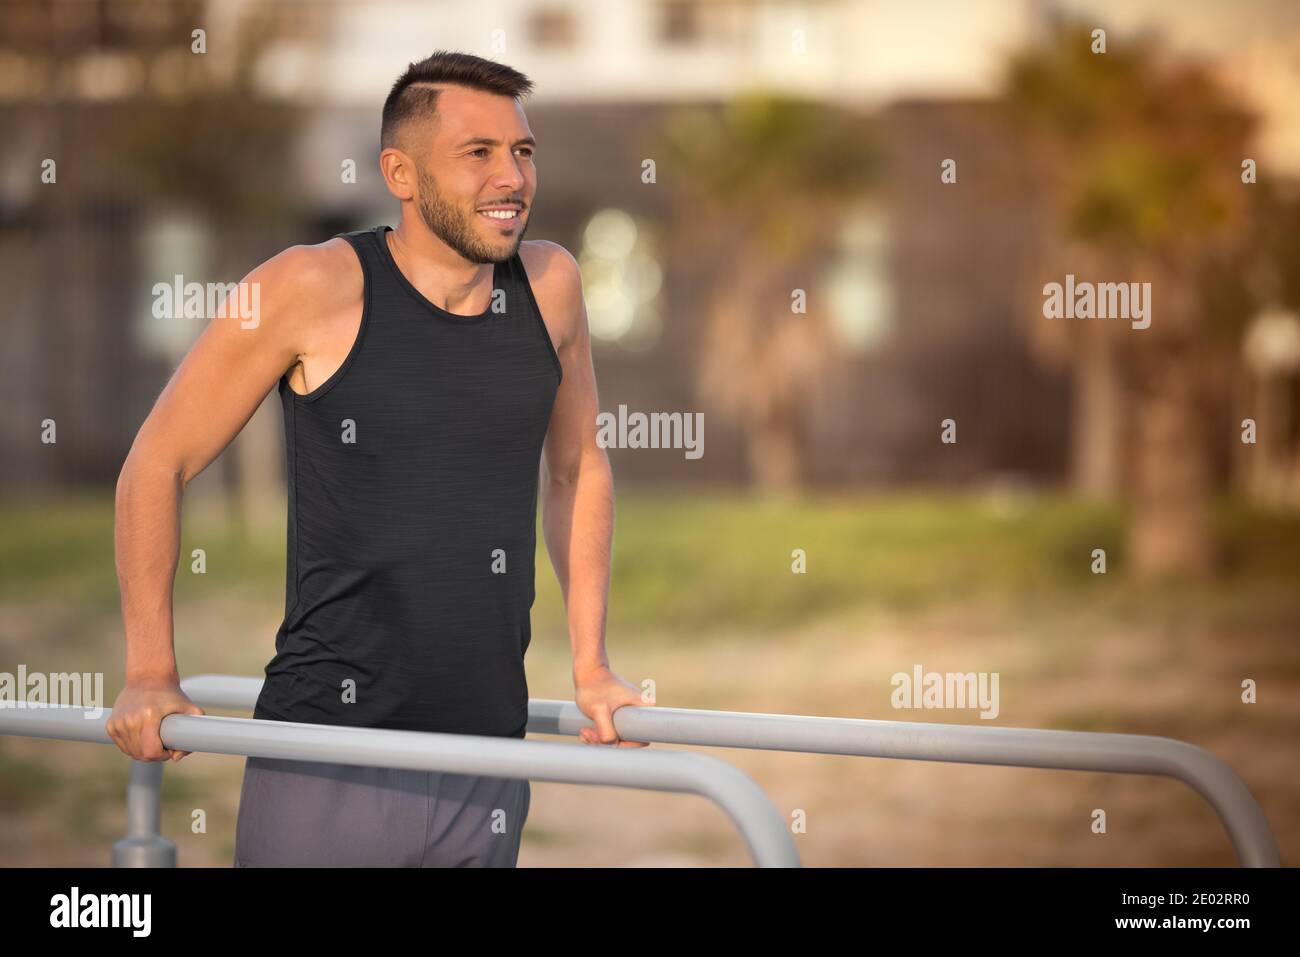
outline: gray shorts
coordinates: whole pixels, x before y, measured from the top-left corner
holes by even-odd
[[[235,867],[516,867],[523,827],[529,810],[531,790],[528,780],[249,757],[246,761],[236,829]]]

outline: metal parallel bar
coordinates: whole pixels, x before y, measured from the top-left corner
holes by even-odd
[[[683,709],[657,706],[653,708],[619,708],[613,715],[619,736],[628,740],[706,746],[803,752],[1067,770],[1170,776],[1192,787],[1215,809],[1244,867],[1281,867],[1278,845],[1259,804],[1240,777],[1223,761],[1201,748],[1179,740],[1157,736],[886,721],[878,720]],[[181,687],[200,707],[253,708],[264,678],[200,674],[183,682]],[[592,723],[571,701],[531,699],[529,705],[528,733],[573,735]]]
[[[307,724],[237,718],[172,714],[163,719],[160,730],[165,747],[177,750],[554,781],[696,794],[717,803],[739,829],[758,867],[797,867],[801,864],[785,819],[758,785],[744,772],[717,758],[685,752],[642,749],[606,749],[496,737]],[[106,728],[108,714],[90,718],[85,707],[51,706],[35,708],[0,708],[0,733],[111,744]],[[156,821],[157,786],[164,762],[142,762],[157,765],[156,779],[133,775],[131,786],[153,791],[155,806],[150,810],[147,798],[131,808],[131,829],[147,831]]]

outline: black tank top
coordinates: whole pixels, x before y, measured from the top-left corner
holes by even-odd
[[[356,340],[338,371],[307,395],[298,395],[283,377],[278,386],[285,418],[288,488],[286,612],[253,717],[298,722],[515,737],[526,735],[528,695],[523,659],[531,636],[540,453],[562,372],[519,255],[494,266],[493,300],[480,316],[455,315],[429,302],[397,268],[382,227],[342,234],[357,252],[364,275],[364,310]]]

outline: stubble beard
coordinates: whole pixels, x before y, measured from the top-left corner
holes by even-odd
[[[527,220],[515,236],[511,238],[509,247],[503,251],[484,242],[475,231],[477,212],[465,210],[442,196],[432,176],[421,170],[419,174],[420,193],[417,206],[425,225],[447,245],[468,261],[481,264],[505,262],[516,254],[527,228]]]

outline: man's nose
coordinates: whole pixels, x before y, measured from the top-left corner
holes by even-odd
[[[525,178],[521,166],[515,158],[511,157],[498,169],[495,181],[496,186],[516,192],[522,188]]]

